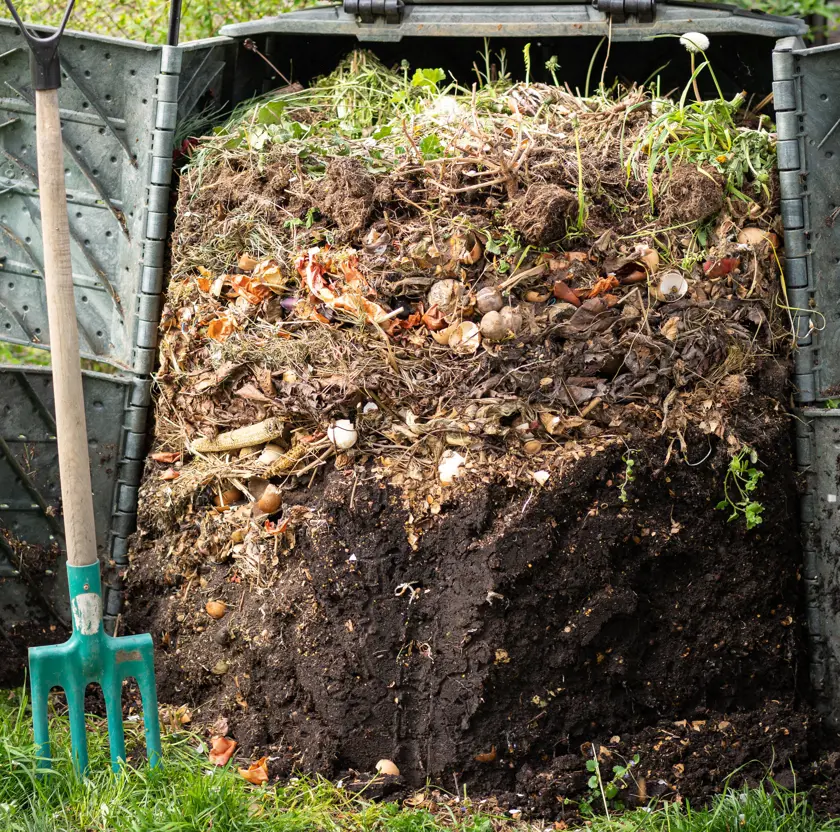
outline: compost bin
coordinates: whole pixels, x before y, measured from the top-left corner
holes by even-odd
[[[803,49],[800,22],[698,4],[658,4],[629,10],[570,4],[389,4],[317,9],[227,27],[214,41],[157,48],[73,33],[63,48],[63,115],[81,343],[86,357],[114,373],[87,372],[86,384],[101,555],[108,568],[110,626],[154,632],[161,694],[174,724],[184,715],[234,737],[247,753],[268,753],[276,774],[300,769],[360,779],[381,758],[394,759],[410,785],[432,780],[496,793],[542,814],[563,815],[566,798],[586,799],[586,759],[637,768],[632,794],[618,782],[625,803],[662,795],[708,796],[731,770],[752,759],[822,777],[823,713],[834,717],[833,605],[835,465],[832,364],[817,349],[834,331],[829,270],[835,266],[831,176],[807,174],[834,151],[837,115],[831,101],[833,49]],[[185,349],[180,337],[197,331],[183,304],[219,315],[239,295],[259,306],[251,276],[290,267],[227,218],[243,208],[269,217],[279,240],[328,218],[329,248],[355,248],[363,271],[391,228],[363,168],[337,165],[300,205],[285,202],[295,166],[268,154],[258,168],[210,165],[201,181],[182,176],[175,211],[172,161],[237,106],[281,86],[305,90],[358,47],[381,67],[440,68],[464,84],[473,83],[475,63],[549,90],[557,77],[571,99],[602,73],[630,89],[658,75],[661,92],[684,89],[691,69],[677,34],[705,31],[715,77],[701,73],[698,97],[731,99],[745,89],[757,118],[772,88],[778,113],[779,174],[766,181],[767,212],[734,218],[739,232],[753,219],[785,233],[787,294],[775,301],[782,261],[765,241],[719,243],[705,268],[712,280],[745,267],[728,300],[710,289],[656,311],[656,350],[682,332],[700,333],[691,356],[684,340],[679,372],[698,380],[715,371],[713,388],[683,407],[674,392],[673,362],[659,362],[668,384],[615,388],[616,372],[598,332],[558,316],[557,332],[580,347],[575,367],[533,338],[491,347],[475,399],[484,399],[529,362],[544,363],[524,384],[531,413],[495,413],[497,444],[461,454],[478,411],[452,410],[430,464],[400,471],[368,436],[390,434],[375,422],[404,394],[384,387],[394,353],[373,379],[324,381],[329,361],[267,359],[273,347],[253,340]],[[5,367],[0,482],[7,683],[18,682],[24,644],[63,639],[66,616],[57,600],[61,533],[48,371]],[[19,32],[5,23],[0,30],[0,64],[11,96],[3,99],[1,229],[4,235],[0,309],[3,340],[47,347],[28,70]],[[216,454],[230,432],[306,411],[308,440],[332,452],[277,479],[285,514],[259,516],[258,540],[228,524],[251,493],[249,462]],[[617,321],[655,313],[645,304],[625,315],[597,297],[633,279],[642,251],[618,252],[603,233],[564,247],[615,277],[600,286],[559,254],[534,266],[554,275],[552,299],[532,286],[535,321],[555,299]],[[538,248],[566,231],[545,230],[557,213],[572,217],[571,189],[503,193],[488,207]],[[677,189],[658,213],[677,226],[705,221],[724,206],[720,185],[703,174]],[[761,524],[717,508],[737,449],[745,468],[760,472]],[[310,251],[296,266],[312,291],[323,272],[356,282],[355,261],[329,262]],[[493,234],[460,239],[457,278],[492,255]],[[587,168],[603,189],[624,187],[624,160],[604,158]],[[582,178],[589,139],[574,128],[557,151]],[[789,315],[797,340],[792,362],[770,320],[781,309]],[[433,311],[431,275],[402,318]],[[298,449],[286,426],[267,437],[281,457]],[[417,414],[397,407],[403,438],[419,439]],[[805,486],[803,555],[793,438]],[[519,102],[524,117],[558,99]],[[419,269],[452,280],[435,257]],[[442,476],[444,461],[457,458],[455,476]],[[790,419],[792,395],[808,410]],[[434,387],[434,351],[423,378]],[[363,437],[341,446],[337,430]],[[269,325],[289,316],[280,303]],[[209,252],[184,264],[189,249]],[[733,360],[732,337],[745,346]],[[178,446],[170,425],[186,431]]]

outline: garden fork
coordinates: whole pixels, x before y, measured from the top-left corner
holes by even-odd
[[[59,28],[51,35],[43,38],[27,30],[10,0],[5,1],[29,46],[36,103],[36,129],[38,176],[44,255],[44,274],[52,357],[52,370],[69,588],[73,629],[71,638],[63,644],[30,648],[29,655],[34,736],[44,765],[50,765],[48,698],[51,688],[60,687],[65,694],[69,711],[72,757],[79,772],[87,770],[88,754],[83,701],[88,683],[100,683],[106,704],[112,768],[117,771],[126,757],[121,698],[123,680],[134,677],[141,691],[149,764],[156,766],[160,757],[160,733],[151,636],[147,634],[114,638],[104,632],[102,594],[96,541],[77,324],[71,264],[69,227],[65,186],[64,161],[58,98],[62,78],[57,47],[75,2],[70,0]]]

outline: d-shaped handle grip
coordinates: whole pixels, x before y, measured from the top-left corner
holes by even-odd
[[[76,0],[69,0],[60,26],[54,33],[46,37],[42,37],[28,30],[19,15],[11,0],[5,0],[6,4],[28,43],[30,49],[32,81],[34,89],[41,91],[58,89],[61,85],[61,75],[58,51],[59,42],[66,26]]]

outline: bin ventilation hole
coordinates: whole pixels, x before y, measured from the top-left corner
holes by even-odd
[[[834,154],[833,151],[828,151],[825,153],[825,157],[828,159],[829,159],[833,158]]]
[[[130,75],[132,76],[136,76],[136,70],[132,69],[130,71]]]
[[[110,161],[111,163],[115,163],[118,161],[116,156],[112,156],[110,157]]]
[[[73,197],[71,193],[67,193],[66,196],[68,200],[72,200]]]
[[[824,101],[828,100],[828,96],[826,93],[822,93],[820,96],[820,98],[823,102]]]
[[[10,282],[7,284],[9,289],[14,289],[15,285],[14,282]]]
[[[86,70],[84,71],[84,75],[86,78],[90,78],[91,76],[91,72],[90,70]]]
[[[79,49],[81,51],[86,51],[86,47],[84,44],[80,44]]]
[[[24,305],[22,308],[24,312],[28,312],[29,311],[29,307],[28,305]]]
[[[83,101],[82,103],[82,107],[83,109],[87,109],[91,106],[90,105],[88,101]]]
[[[98,131],[100,135],[104,135],[105,133],[106,132],[104,127],[100,127]]]
[[[109,230],[105,232],[105,236],[109,238],[113,236],[113,235],[112,231]]]
[[[90,247],[90,241],[89,239],[85,239],[84,242],[84,246],[86,247]]]
[[[93,406],[94,410],[101,410],[105,407],[104,406],[103,402],[99,401],[94,401]]]
[[[36,336],[41,334],[41,328],[35,328],[34,332]]]
[[[106,94],[105,96],[105,100],[110,102],[112,100],[112,96],[110,94]]]
[[[25,239],[26,244],[27,243],[31,243],[31,237],[27,236]]]
[[[81,152],[82,148],[82,146],[78,144],[75,147],[75,148],[77,152]]]
[[[11,323],[7,322],[3,325],[6,330],[10,330],[11,328]]]
[[[111,59],[109,58],[111,57],[109,52],[106,52],[104,56],[105,59],[107,60]]]
[[[78,211],[76,213],[76,218],[82,218],[82,212]]]
[[[148,99],[144,98],[142,100],[142,104],[144,104],[144,105],[148,103]]]
[[[81,297],[82,302],[87,303],[88,301],[88,295],[87,297],[86,295]]]
[[[92,175],[96,177],[97,176],[99,175],[99,171],[97,168],[93,168],[91,172],[92,172]]]
[[[101,338],[104,334],[103,331],[100,330],[96,332],[96,336]]]

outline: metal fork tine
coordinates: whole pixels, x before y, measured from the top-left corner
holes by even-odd
[[[51,752],[49,734],[48,707],[48,701],[50,686],[43,678],[41,663],[36,655],[30,650],[30,677],[31,703],[35,742],[40,765],[48,767],[51,757]]]
[[[122,711],[121,692],[121,680],[117,677],[112,677],[106,681],[103,679],[102,688],[106,706],[106,711],[109,735],[109,743],[112,769],[115,773],[119,771],[126,758],[125,740]]]
[[[88,746],[86,733],[84,709],[84,698],[85,684],[83,679],[74,680],[70,678],[64,690],[68,704],[72,750],[75,766],[78,772],[86,773],[88,768]]]
[[[151,637],[148,637],[148,649],[143,651],[143,660],[146,667],[146,672],[136,676],[141,695],[141,701],[143,709],[145,736],[148,760],[151,767],[155,767],[159,764],[161,756],[161,746],[158,704],[153,662]]]

